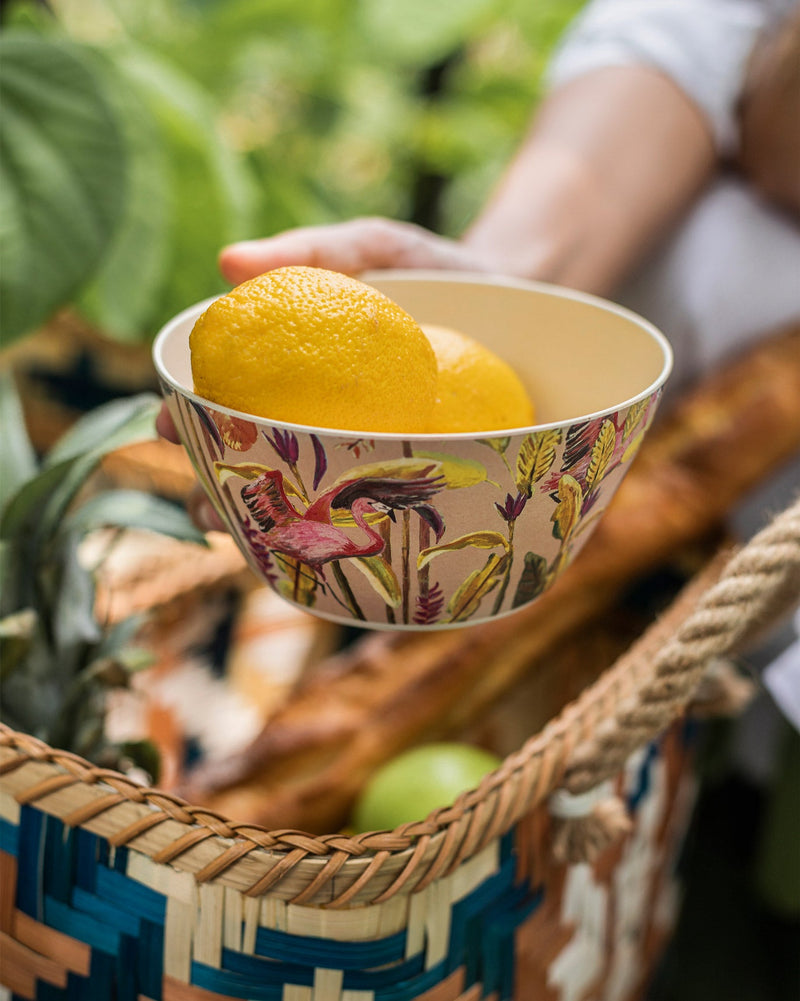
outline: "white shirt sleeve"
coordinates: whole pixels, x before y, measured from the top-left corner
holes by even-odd
[[[736,108],[748,59],[757,35],[767,22],[767,5],[759,0],[592,0],[575,19],[556,50],[548,72],[548,85],[556,86],[590,70],[613,65],[645,64],[658,69],[674,80],[698,106],[707,118],[720,153],[726,155],[735,151],[738,143]]]

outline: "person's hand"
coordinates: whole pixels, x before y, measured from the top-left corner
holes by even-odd
[[[219,266],[224,277],[234,285],[275,268],[292,265],[316,266],[355,276],[364,271],[376,269],[407,269],[420,268],[481,271],[498,270],[489,259],[453,240],[438,236],[423,228],[409,223],[370,217],[333,224],[292,229],[270,237],[233,244],[223,249],[219,258]]]

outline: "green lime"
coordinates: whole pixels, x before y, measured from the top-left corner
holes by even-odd
[[[461,792],[477,786],[482,778],[501,764],[501,759],[489,752],[466,744],[450,742],[424,745],[404,752],[387,763],[376,772],[363,791],[356,805],[353,817],[353,826],[357,832],[384,830],[391,830],[404,823],[424,819],[431,811],[451,804]]]

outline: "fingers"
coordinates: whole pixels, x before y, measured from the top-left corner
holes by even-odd
[[[189,495],[186,502],[187,511],[195,525],[202,531],[227,531],[227,528],[211,503],[201,488],[197,485]]]
[[[435,235],[418,226],[379,218],[364,218],[323,226],[298,228],[267,238],[229,245],[220,254],[219,265],[224,277],[234,285],[274,268],[292,265],[302,265],[320,267],[353,275],[372,269],[397,268],[449,268],[461,270],[489,270],[485,262],[481,262],[458,243]]]
[[[159,413],[156,418],[156,429],[159,434],[167,440],[175,444],[179,444],[180,442],[176,427],[167,407],[166,403],[162,403]]]

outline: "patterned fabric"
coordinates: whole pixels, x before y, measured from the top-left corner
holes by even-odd
[[[663,905],[669,897],[671,865],[684,817],[687,754],[683,737],[672,730],[660,743],[634,757],[616,785],[636,817],[633,832],[592,865],[555,866],[547,856],[549,820],[545,809],[536,811],[510,833],[421,891],[366,907],[332,910],[290,904],[272,897],[250,898],[222,884],[198,885],[190,873],[159,864],[135,849],[111,847],[105,839],[1,794],[0,849],[2,964],[0,979],[16,999],[110,1001],[455,1001],[566,1001],[587,996],[621,1000],[633,996],[650,969],[665,923]]]

